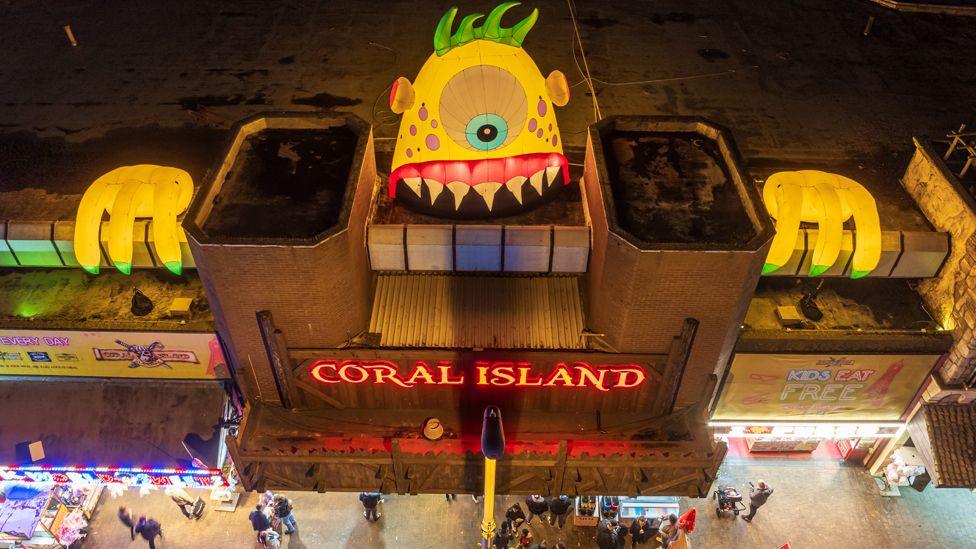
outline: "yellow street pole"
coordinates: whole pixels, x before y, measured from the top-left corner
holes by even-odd
[[[487,547],[495,533],[496,527],[494,520],[495,475],[496,469],[496,460],[485,457],[485,464],[484,499],[484,512],[482,525],[483,547]]]

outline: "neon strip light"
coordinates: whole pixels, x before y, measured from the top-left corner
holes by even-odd
[[[0,466],[0,481],[70,484],[120,484],[128,486],[159,486],[222,487],[228,484],[221,471],[214,469],[195,469],[103,466],[57,466],[32,465],[28,466]]]
[[[790,422],[760,421],[712,421],[708,422],[708,427],[732,427],[736,426],[749,427],[761,427],[765,426],[774,427],[822,427],[826,426],[831,427],[854,428],[901,428],[904,424],[897,422],[865,422],[861,423],[827,422]]]

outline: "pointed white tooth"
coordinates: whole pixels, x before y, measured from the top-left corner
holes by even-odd
[[[409,178],[405,178],[403,181],[419,198],[421,195],[421,181],[422,181],[420,177],[413,177]]]
[[[510,179],[505,185],[511,193],[512,192],[519,204],[522,204],[522,191],[523,185],[526,180],[525,176],[516,176]]]
[[[558,167],[549,167],[545,169],[546,173],[547,185],[552,185],[556,184],[557,178],[560,173],[561,169]]]
[[[502,184],[497,182],[485,182],[474,186],[474,189],[485,201],[489,211],[491,211],[493,207],[493,203],[496,193],[502,186]]]
[[[429,194],[430,204],[433,204],[444,189],[444,184],[438,181],[430,179],[424,179],[424,184],[427,186]]]
[[[543,176],[544,170],[540,170],[534,174],[530,178],[530,183],[540,196],[543,194]]]
[[[471,189],[471,186],[466,183],[458,181],[453,181],[447,184],[447,188],[451,191],[454,196],[455,202],[455,210],[458,209],[463,199]]]

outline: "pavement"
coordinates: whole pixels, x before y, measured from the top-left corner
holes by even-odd
[[[976,495],[967,490],[926,488],[923,492],[903,488],[901,498],[884,498],[878,495],[875,483],[863,468],[847,466],[836,460],[728,459],[721,468],[717,485],[734,485],[746,492],[748,482],[763,478],[775,491],[750,525],[731,516],[716,517],[713,499],[681,499],[681,509],[697,508],[698,524],[690,539],[696,548],[749,548],[776,549],[789,542],[793,549],[867,549],[949,547],[976,547]],[[385,496],[379,522],[370,523],[365,520],[356,493],[284,493],[293,500],[299,531],[284,538],[283,549],[385,549],[389,548],[430,549],[475,548],[479,542],[482,504],[473,502],[470,496],[461,494],[449,504],[442,495]],[[118,505],[128,505],[135,514],[146,514],[162,522],[164,535],[160,548],[218,547],[257,549],[247,516],[258,497],[247,493],[235,513],[224,513],[208,508],[200,521],[188,521],[160,491],[143,497],[131,490],[115,500],[106,492],[95,514],[83,549],[116,549],[130,546],[128,533],[114,515]],[[595,548],[593,528],[573,528],[571,519],[563,530],[536,523],[531,528],[536,540],[561,541],[571,548]],[[520,497],[498,497],[496,508],[500,513]],[[134,546],[146,546],[139,539]]]

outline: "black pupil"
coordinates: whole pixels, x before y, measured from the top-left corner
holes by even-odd
[[[498,133],[498,129],[494,125],[490,124],[485,124],[480,127],[477,131],[477,135],[478,139],[485,143],[493,141],[497,137]]]

